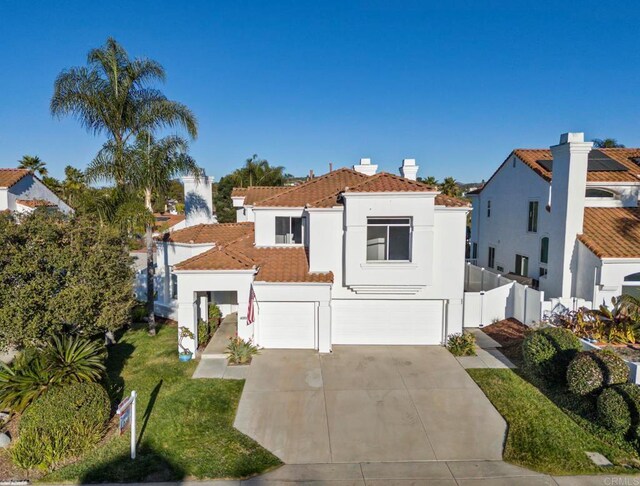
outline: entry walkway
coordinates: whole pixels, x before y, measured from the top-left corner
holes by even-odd
[[[203,352],[200,357],[200,361],[192,377],[193,378],[215,378],[238,379],[245,379],[249,366],[228,366],[227,362],[226,349],[230,338],[236,335],[237,327],[237,313],[233,313],[226,316],[222,321],[220,326]]]
[[[500,352],[501,345],[496,341],[486,334],[479,328],[467,329],[476,337],[476,356],[471,356],[457,357],[458,362],[466,369],[479,368],[517,368],[514,364]]]

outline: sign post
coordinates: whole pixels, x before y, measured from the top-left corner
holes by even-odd
[[[136,459],[136,402],[137,394],[135,390],[130,394],[132,395],[121,402],[117,409],[117,414],[119,417],[119,434],[121,435],[130,423],[130,434],[131,438],[130,442],[131,454],[131,459]]]

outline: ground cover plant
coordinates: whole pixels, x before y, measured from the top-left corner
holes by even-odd
[[[448,337],[446,345],[447,349],[455,356],[476,356],[475,347],[475,338],[473,334],[466,332],[453,334]]]

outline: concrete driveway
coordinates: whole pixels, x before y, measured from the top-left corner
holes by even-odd
[[[482,392],[452,355],[444,348],[436,346],[335,346],[332,354],[320,355],[314,351],[298,350],[263,350],[250,366],[235,422],[237,428],[254,439],[289,464],[446,460],[501,460],[506,424]]]

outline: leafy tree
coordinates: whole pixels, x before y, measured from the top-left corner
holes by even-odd
[[[25,155],[18,161],[20,169],[26,169],[43,177],[48,175],[48,171],[46,167],[46,163],[37,156]]]
[[[460,194],[460,190],[458,185],[456,181],[453,177],[446,177],[443,181],[439,186],[441,193],[448,196],[458,197]]]
[[[65,332],[85,336],[113,332],[129,322],[131,310],[135,302],[133,294],[133,272],[125,238],[120,232],[110,227],[100,225],[88,218],[69,218],[57,212],[37,210],[28,215],[13,216],[6,214],[0,216],[0,348],[40,346],[52,336]]]
[[[106,134],[113,147],[117,182],[123,181],[128,170],[124,154],[127,143],[144,131],[153,131],[169,127],[183,127],[193,139],[197,136],[197,123],[194,115],[185,105],[168,99],[157,89],[149,86],[156,82],[165,81],[165,69],[155,61],[143,58],[131,59],[123,47],[114,38],[108,38],[104,46],[90,51],[87,56],[87,66],[71,68],[60,73],[54,84],[54,92],[50,105],[51,113],[58,118],[68,115],[75,117],[88,131],[97,134]]]
[[[145,238],[147,254],[147,299],[149,332],[154,335],[156,331],[154,311],[154,288],[155,268],[153,260],[153,198],[159,195],[166,196],[173,180],[176,176],[188,174],[198,177],[203,171],[188,154],[188,144],[182,137],[170,136],[157,140],[148,132],[137,136],[134,144],[126,146],[124,154],[119,154],[114,143],[107,142],[88,168],[86,174],[89,181],[106,180],[117,180],[119,173],[119,161],[118,156],[123,155],[129,169],[123,182],[132,194],[143,194],[144,210],[133,200],[132,208],[134,215],[137,211],[144,220]]]
[[[614,138],[606,138],[604,139],[593,139],[594,147],[597,148],[625,148],[625,145],[618,143],[616,139]]]
[[[88,188],[86,182],[84,173],[80,170],[69,165],[65,167],[65,179],[61,184],[61,194],[66,203],[73,207],[79,204],[84,194]]]

